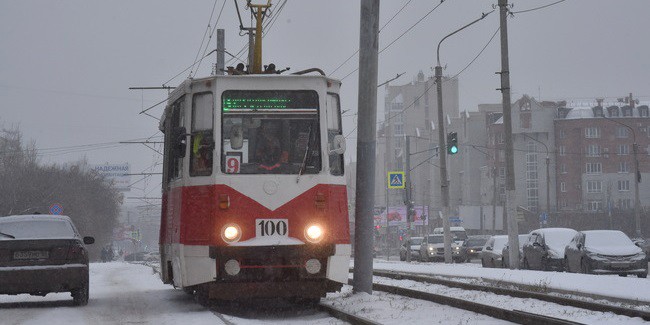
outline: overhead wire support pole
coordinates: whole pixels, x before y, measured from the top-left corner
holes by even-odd
[[[444,239],[444,257],[445,263],[452,263],[451,238],[449,216],[449,182],[447,173],[446,150],[443,152],[442,148],[446,148],[445,141],[444,114],[443,110],[442,87],[442,68],[440,62],[440,46],[444,40],[479,21],[485,18],[489,13],[483,13],[481,17],[462,27],[444,37],[439,41],[436,52],[437,60],[437,65],[435,68],[435,73],[438,113],[438,143],[440,150],[440,177],[442,204],[442,216]]]
[[[500,11],[501,61],[501,65],[502,69],[499,73],[501,77],[501,86],[500,90],[502,94],[503,118],[505,141],[506,179],[506,207],[508,242],[509,247],[519,247],[515,183],[513,142],[512,133],[511,100],[510,90],[509,67],[508,49],[507,26],[507,16],[509,12],[507,0],[499,0],[498,4]],[[509,261],[519,261],[519,249],[509,249]],[[510,269],[519,269],[519,263],[510,263]]]
[[[359,115],[357,145],[357,167],[355,205],[354,267],[353,274],[353,292],[359,292],[372,293],[372,274],[373,264],[372,256],[374,233],[373,220],[375,176],[376,142],[376,133],[378,61],[379,0],[362,0],[360,6],[360,29],[359,52],[358,107]]]

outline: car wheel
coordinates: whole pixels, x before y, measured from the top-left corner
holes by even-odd
[[[638,279],[639,278],[647,278],[648,274],[647,271],[646,273],[643,273],[637,274]]]
[[[627,274],[619,274],[620,277],[627,277]]]
[[[567,257],[565,255],[564,262],[564,271],[568,273],[571,273],[569,262]]]
[[[400,256],[400,261],[405,261],[406,260],[405,255],[404,257],[401,253]]]
[[[71,293],[73,300],[74,304],[78,306],[82,306],[87,305],[89,297],[89,285],[87,280],[82,287],[74,290]]]
[[[481,263],[482,267],[487,267],[487,264],[484,259],[481,259]]]
[[[583,259],[581,262],[581,273],[586,274],[590,274],[591,272],[588,262]]]

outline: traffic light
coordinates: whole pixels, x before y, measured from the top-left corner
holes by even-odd
[[[452,155],[458,153],[458,140],[457,133],[455,132],[449,132],[447,136],[447,150],[448,154]]]

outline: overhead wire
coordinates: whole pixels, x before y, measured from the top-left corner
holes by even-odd
[[[558,0],[558,1],[545,5],[538,7],[530,9],[512,12],[509,13],[514,14],[529,12],[538,10],[546,8],[560,3],[565,1],[567,0]]]
[[[203,49],[203,45],[205,41],[206,36],[210,30],[210,24],[211,24],[215,9],[218,2],[218,0],[215,0],[214,3],[208,23],[208,24],[205,31],[199,48],[196,55],[194,62],[198,62],[197,61],[202,49]],[[193,71],[190,71],[189,77],[191,77]],[[225,0],[224,1],[224,6],[225,4]]]
[[[217,28],[217,26],[225,6],[226,2],[226,0],[224,0],[221,8],[213,27],[211,31],[207,42],[203,52],[203,56],[199,61],[197,65],[196,71],[194,73],[195,76],[199,69],[202,62],[203,58],[207,57],[206,53],[209,47],[210,42],[212,39]],[[215,0],[215,6],[217,5],[216,4],[218,0]],[[208,25],[208,30],[210,27],[210,22]],[[212,15],[211,15],[210,20],[211,22],[212,16]],[[213,8],[213,14],[214,12],[214,6]],[[198,52],[197,55],[198,57]]]

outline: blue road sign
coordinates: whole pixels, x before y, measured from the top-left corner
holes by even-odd
[[[392,172],[388,172],[387,178],[388,180],[388,188],[391,189],[403,189],[405,188],[405,184],[404,179],[405,173],[401,171],[396,171]]]
[[[62,206],[58,203],[53,203],[49,208],[49,210],[50,214],[57,215],[58,215],[62,214],[63,210]]]

